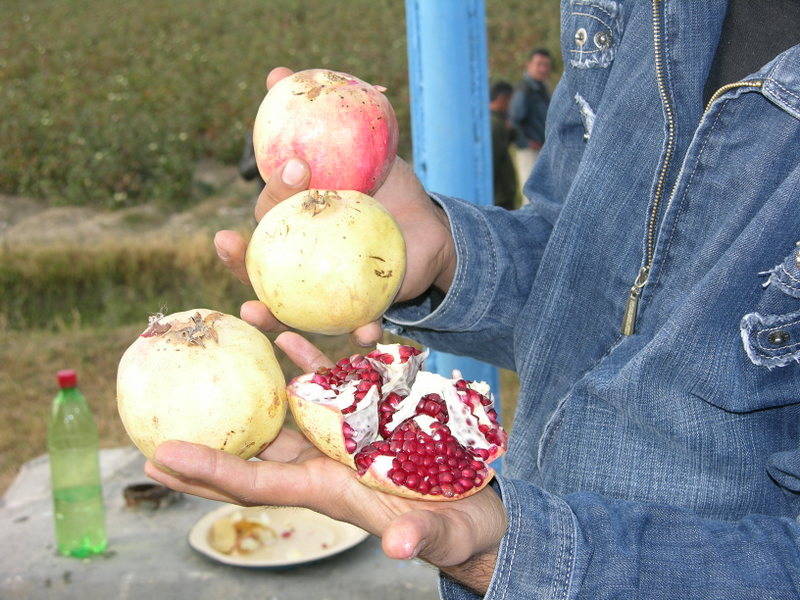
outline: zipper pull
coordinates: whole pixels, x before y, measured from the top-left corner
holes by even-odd
[[[649,271],[649,264],[640,268],[635,281],[630,290],[629,296],[626,302],[621,330],[622,335],[628,336],[635,333],[635,329],[639,300],[642,289],[647,282]]]

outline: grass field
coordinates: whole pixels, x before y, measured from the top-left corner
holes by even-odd
[[[142,0],[122,3],[103,0],[3,0],[0,45],[0,192],[39,198],[56,203],[116,207],[154,201],[169,207],[184,207],[196,198],[190,182],[197,158],[208,157],[223,163],[235,162],[241,150],[243,133],[250,128],[263,92],[264,75],[272,66],[285,65],[295,68],[324,67],[351,72],[368,81],[385,85],[401,125],[401,155],[409,154],[408,101],[404,12],[401,0],[317,0],[308,3],[295,0]],[[524,55],[534,45],[544,45],[558,55],[558,3],[554,0],[486,0],[492,77],[517,81]]]

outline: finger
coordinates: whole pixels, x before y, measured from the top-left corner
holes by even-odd
[[[368,347],[373,346],[382,339],[383,330],[379,322],[373,322],[360,327],[351,334],[351,339],[354,344],[364,347]]]
[[[457,511],[414,510],[401,515],[389,524],[382,537],[382,547],[388,557],[398,559],[409,559],[419,556],[437,566],[450,566],[464,562],[474,554],[474,545],[468,525]]]
[[[286,332],[279,335],[275,340],[275,344],[300,368],[305,372],[311,372],[323,367],[330,368],[335,364],[315,346],[310,342],[298,334],[291,332]]]
[[[237,278],[245,284],[250,284],[245,265],[245,257],[247,245],[241,235],[233,231],[225,230],[217,232],[214,238],[214,243],[217,254],[227,268],[229,268]]]
[[[177,491],[217,501],[237,504],[241,503],[236,498],[222,493],[217,490],[204,486],[192,483],[160,469],[151,461],[147,461],[144,467],[144,471],[146,476],[165,486]]]
[[[258,455],[259,459],[280,462],[289,462],[294,460],[305,450],[312,445],[300,432],[283,427],[277,437]]]
[[[293,72],[291,69],[284,67],[276,67],[269,72],[266,79],[266,86],[268,90],[273,86],[279,81],[284,78],[293,74]]]
[[[246,301],[240,308],[240,315],[243,320],[265,332],[279,332],[286,331],[288,327],[276,319],[265,305],[258,301]]]
[[[270,175],[269,180],[259,196],[255,209],[255,218],[260,221],[264,214],[280,202],[303,190],[307,189],[310,179],[310,171],[308,165],[302,160],[298,158],[290,158]]]
[[[177,441],[163,442],[156,450],[154,461],[175,472],[178,479],[187,480],[191,484],[235,498],[239,504],[253,504],[302,505],[309,499],[309,483],[306,470],[302,466],[289,463],[258,461],[247,461],[233,455],[201,445]]]

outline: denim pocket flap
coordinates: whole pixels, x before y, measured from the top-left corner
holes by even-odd
[[[754,364],[769,368],[786,366],[795,361],[800,363],[800,311],[781,315],[763,315],[756,312],[745,315],[741,321],[741,335],[743,344],[748,356]]]
[[[562,42],[568,53],[569,63],[572,67],[582,69],[608,67],[613,60],[616,48],[622,33],[620,9],[619,3],[611,0],[570,0],[569,13],[562,27]]]
[[[782,262],[763,274],[769,276],[765,286],[773,285],[785,293],[796,298],[800,298],[800,248],[792,253]]]

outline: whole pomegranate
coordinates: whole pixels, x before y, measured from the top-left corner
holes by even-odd
[[[312,189],[355,190],[370,194],[381,185],[388,173],[397,150],[398,126],[392,106],[382,92],[384,88],[374,86],[348,74],[322,69],[299,71],[281,80],[271,88],[261,104],[254,124],[253,141],[258,169],[266,181],[275,169],[293,156],[304,159],[310,165]]]
[[[331,369],[324,369],[295,378],[288,386],[289,405],[296,422],[308,439],[324,453],[356,470],[359,481],[371,487],[402,497],[439,501],[463,498],[478,492],[492,479],[493,471],[487,464],[506,452],[507,435],[498,422],[488,384],[468,381],[455,371],[452,379],[420,370],[426,355],[410,345],[377,345],[376,350],[364,356],[356,355],[341,360]]]
[[[203,444],[247,459],[261,452],[278,434],[286,413],[285,380],[268,339],[255,328],[233,316],[204,309],[196,309],[166,316],[158,315],[151,317],[148,327],[125,352],[119,364],[117,376],[117,400],[119,413],[129,437],[148,458],[152,458],[157,446],[164,441],[173,439]]]
[[[268,306],[277,319],[292,327],[305,331],[334,335],[349,332],[380,317],[392,302],[402,282],[405,270],[405,244],[401,233],[391,215],[374,199],[357,191],[326,191],[313,189],[301,192],[281,202],[264,216],[252,236],[246,253],[246,266],[253,287],[259,299]]]

